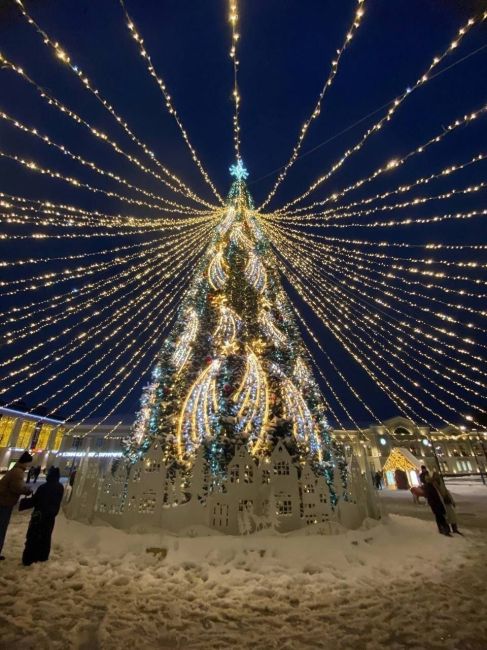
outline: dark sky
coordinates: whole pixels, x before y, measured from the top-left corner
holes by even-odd
[[[336,49],[340,47],[356,6],[351,0],[240,0],[240,68],[242,155],[250,172],[249,185],[258,205],[274,184],[277,169],[287,161],[302,124],[313,107]],[[303,153],[331,140],[297,162],[270,206],[277,208],[297,195],[341,156],[382,113],[343,133],[339,133],[398,95],[425,70],[434,55],[443,52],[468,17],[486,7],[487,3],[450,0],[374,0],[367,4],[363,24],[341,62],[339,73],[304,144]],[[224,196],[229,186],[228,168],[234,158],[232,142],[232,70],[228,54],[230,38],[226,3],[222,0],[127,0],[127,8],[139,29],[158,72],[164,78],[180,116],[207,171]],[[33,16],[52,37],[58,40],[143,141],[149,144],[162,162],[209,200],[210,195],[126,28],[117,0],[39,0],[24,3]],[[436,134],[451,121],[486,104],[487,47],[434,79],[407,100],[392,122],[320,190],[312,196],[316,200],[372,172],[379,164],[401,155]],[[133,146],[112,119],[42,43],[35,31],[25,22],[13,1],[0,3],[0,50],[48,91],[135,153]],[[10,71],[0,70],[0,108],[79,154],[150,190],[158,186],[56,110],[45,105],[34,90]],[[72,203],[88,209],[144,214],[136,209],[21,169],[16,163],[0,159],[0,191],[31,198]],[[486,149],[485,118],[460,131],[370,187],[369,195],[467,159]],[[407,242],[486,243],[485,221],[477,219],[430,226],[377,229],[356,228],[332,231],[333,236]],[[0,150],[31,158],[101,187],[118,188],[0,120]],[[104,238],[24,243],[2,242],[1,259],[70,255],[143,241],[144,237],[118,240]],[[377,389],[304,306],[304,314],[337,364],[383,419],[397,413],[395,407]],[[130,387],[129,395],[116,412],[133,414],[146,376],[138,377],[138,369],[121,390],[92,415],[104,415]],[[416,208],[414,215],[430,215],[485,207],[485,193]],[[476,27],[438,69],[443,69],[487,44],[487,26]],[[435,184],[435,193],[485,180],[485,162]],[[320,356],[316,357],[357,419],[364,422],[370,419]],[[74,376],[71,371],[24,399],[31,407],[60,388]],[[5,309],[50,297],[52,292],[34,292],[2,300]],[[102,386],[101,380],[62,409],[66,416]],[[2,360],[24,352],[27,344],[34,345],[41,339],[32,337],[21,344],[0,350]],[[31,388],[63,369],[64,358],[23,388]],[[448,259],[487,259],[481,252],[464,251]],[[7,392],[4,401],[23,398],[21,389]],[[64,282],[63,290],[82,288],[82,282]],[[26,233],[24,229],[1,225],[5,233]],[[29,278],[37,267],[24,267],[20,272]],[[485,307],[486,299],[473,299],[467,304]],[[56,353],[49,347],[32,360]],[[89,367],[82,364],[72,370],[78,374]],[[4,274],[7,279],[18,278],[18,271]],[[66,268],[54,263],[41,270]],[[476,337],[483,346],[487,341],[481,333]],[[353,194],[353,199],[368,195],[365,191]],[[43,330],[53,335],[56,326]],[[70,395],[68,388],[57,400]],[[48,403],[54,410],[58,401]]]

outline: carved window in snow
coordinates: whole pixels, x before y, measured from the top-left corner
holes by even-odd
[[[213,512],[212,525],[220,527],[228,527],[229,520],[228,519],[229,510],[229,506],[225,504],[216,503],[213,508]]]
[[[253,469],[250,465],[246,465],[244,471],[244,482],[247,483],[252,483],[253,481]]]
[[[239,512],[248,511],[252,511],[253,505],[253,501],[251,500],[241,500],[240,499],[238,508]]]
[[[136,482],[140,480],[141,472],[140,466],[134,470],[132,477],[133,482]]]
[[[156,497],[156,493],[151,490],[149,491],[145,491],[141,496],[139,500],[139,505],[138,509],[139,513],[144,514],[151,514],[155,511]]]
[[[147,460],[144,467],[146,473],[147,472],[152,472],[160,470],[161,465],[160,462],[159,462],[152,460],[153,461]]]
[[[304,484],[303,487],[303,492],[309,494],[314,493],[315,491],[315,486],[311,483],[307,484]]]
[[[289,499],[276,499],[276,515],[288,515],[292,514],[292,501],[289,497]]]
[[[230,482],[233,483],[239,482],[240,469],[238,465],[231,467],[229,473]]]
[[[323,493],[321,493],[320,496],[320,503],[327,503],[327,499],[325,494]]]
[[[262,482],[263,484],[270,483],[270,471],[267,469],[263,469],[262,472]]]
[[[290,474],[290,470],[289,463],[286,461],[279,461],[275,463],[274,468],[274,473],[278,475],[288,475]]]

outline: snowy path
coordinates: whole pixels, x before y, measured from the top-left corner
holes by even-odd
[[[111,529],[86,526],[58,517],[54,548],[49,564],[24,568],[18,564],[28,517],[22,513],[14,518],[5,550],[9,558],[0,564],[0,649],[52,649],[113,650],[247,648],[254,650],[316,648],[334,649],[446,649],[479,650],[487,648],[487,569],[485,560],[487,548],[480,531],[471,531],[466,538],[445,538],[438,535],[431,523],[397,515],[372,529],[333,536],[308,535],[251,537],[242,539],[216,536],[194,539],[152,535],[128,535]],[[150,548],[164,549],[161,555],[145,552]]]

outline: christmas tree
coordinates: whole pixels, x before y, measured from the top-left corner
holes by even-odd
[[[325,404],[318,386],[311,373],[306,350],[293,316],[292,308],[280,282],[277,264],[262,230],[246,185],[247,172],[241,161],[229,168],[234,179],[220,223],[182,303],[177,322],[159,354],[149,385],[145,388],[131,438],[127,441],[126,456],[134,463],[145,457],[155,443],[160,449],[164,465],[190,480],[196,454],[204,454],[210,474],[210,489],[220,489],[226,479],[228,463],[243,445],[257,464],[265,462],[280,441],[284,444],[298,470],[305,465],[327,481],[332,500],[337,498],[337,485],[346,486],[346,465],[341,451],[331,438],[325,414]]]

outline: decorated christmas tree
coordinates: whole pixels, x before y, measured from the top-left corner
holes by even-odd
[[[245,447],[257,465],[266,462],[278,443],[284,444],[298,472],[306,465],[328,485],[332,502],[337,500],[337,485],[346,489],[346,465],[342,454],[330,435],[325,413],[325,404],[318,386],[311,373],[306,350],[293,317],[293,311],[280,281],[277,264],[262,230],[246,185],[247,172],[240,159],[230,170],[234,179],[221,220],[182,303],[176,325],[162,348],[152,373],[151,381],[144,391],[132,435],[126,446],[126,455],[129,462],[136,463],[145,458],[156,445],[163,463],[173,473],[191,482],[196,457],[203,454],[209,474],[208,491],[220,490],[227,480],[228,465],[238,449]]]

